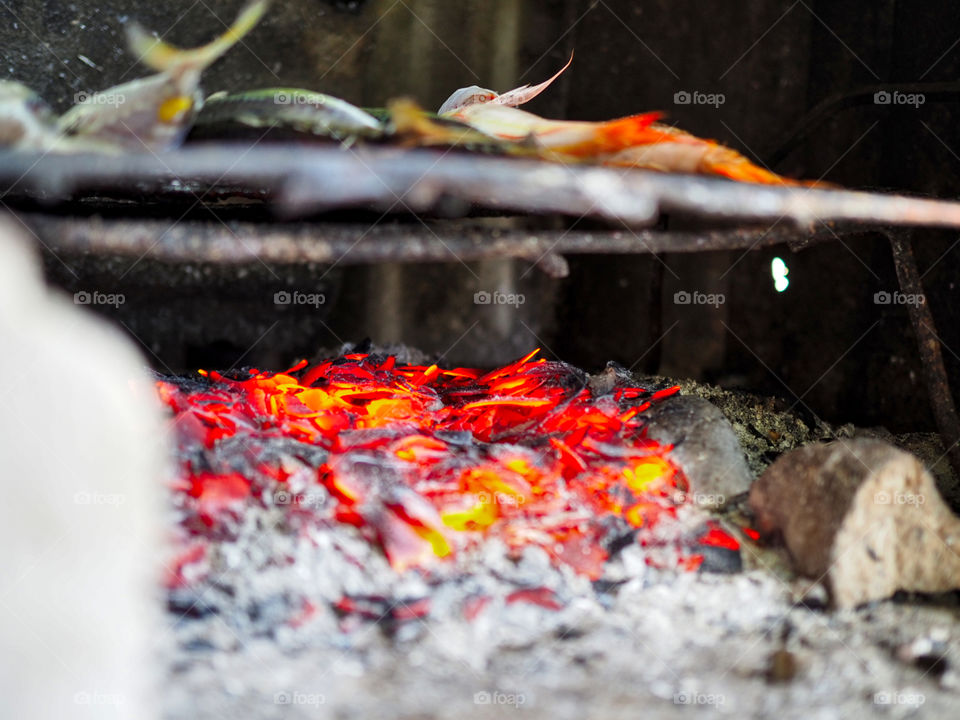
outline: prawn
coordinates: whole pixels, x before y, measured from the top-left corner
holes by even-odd
[[[439,109],[440,116],[459,120],[491,136],[515,142],[533,143],[542,149],[546,157],[561,161],[589,161],[605,165],[647,169],[659,171],[715,175],[742,182],[789,185],[809,184],[783,177],[757,165],[735,150],[660,122],[661,113],[651,112],[605,122],[550,120],[522,110],[517,107],[542,93],[569,67],[573,58],[572,54],[566,65],[550,79],[533,87],[526,85],[502,94],[474,86],[457,90]]]

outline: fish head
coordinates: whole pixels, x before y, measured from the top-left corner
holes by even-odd
[[[438,111],[439,116],[454,112],[465,106],[476,104],[480,104],[494,101],[499,95],[495,91],[475,86],[461,88],[454,92],[443,104]]]
[[[194,87],[193,92],[184,93],[180,82],[161,73],[86,96],[59,119],[58,130],[71,138],[82,138],[138,151],[151,150],[155,151],[168,150],[180,145],[192,125],[193,119],[202,103],[202,94]]]
[[[516,107],[525,103],[536,97],[549,87],[571,64],[573,59],[573,53],[570,58],[564,66],[549,79],[535,86],[525,85],[513,89],[502,94],[476,86],[462,88],[453,93],[441,107],[438,112],[439,116],[451,114],[467,106],[491,103],[511,107]]]

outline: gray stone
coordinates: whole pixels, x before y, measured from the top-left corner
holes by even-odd
[[[715,508],[724,506],[733,498],[748,491],[753,480],[733,427],[718,408],[705,399],[689,396],[674,396],[650,408],[644,415],[648,422],[647,435],[658,442],[675,445],[669,456],[682,470],[690,482],[690,491],[696,504]]]

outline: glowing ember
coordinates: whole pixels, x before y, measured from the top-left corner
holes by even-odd
[[[212,536],[227,531],[224,523],[251,502],[287,504],[291,513],[310,513],[318,522],[351,524],[380,546],[397,572],[417,567],[425,571],[488,538],[495,536],[516,552],[529,545],[541,546],[557,564],[565,564],[593,579],[599,578],[612,545],[640,528],[642,543],[654,541],[648,531],[675,514],[686,498],[686,480],[666,456],[670,449],[644,437],[644,409],[679,390],[675,387],[655,393],[622,385],[603,395],[595,395],[580,372],[564,364],[534,358],[535,352],[495,372],[397,365],[393,356],[350,354],[308,369],[305,362],[281,374],[249,370],[234,378],[202,372],[203,380],[157,382],[159,395],[173,412],[183,460],[177,500],[186,511],[182,524],[191,534]],[[310,482],[322,485],[337,502],[314,508],[307,492],[283,493],[293,475],[281,456],[264,450],[276,438],[315,449]],[[232,467],[212,467],[205,450],[236,441],[237,461]],[[712,523],[702,544],[736,550],[737,540]],[[681,568],[695,569],[703,558],[696,554],[680,557]],[[534,593],[515,599],[550,604],[551,598]]]

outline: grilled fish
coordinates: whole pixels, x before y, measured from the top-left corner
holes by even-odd
[[[122,84],[91,95],[64,114],[58,122],[58,130],[68,136],[102,141],[135,150],[165,150],[178,146],[184,139],[203,100],[199,85],[202,72],[245,36],[258,22],[268,6],[268,0],[258,0],[245,7],[227,31],[212,42],[199,48],[185,50],[174,47],[151,35],[138,24],[130,24],[127,32],[130,49],[147,66],[158,71],[156,75]]]

